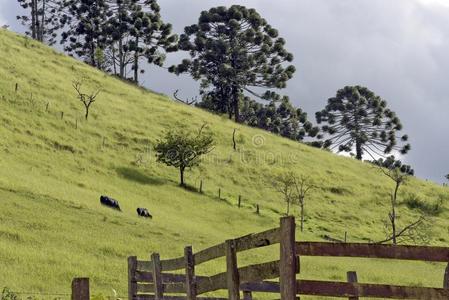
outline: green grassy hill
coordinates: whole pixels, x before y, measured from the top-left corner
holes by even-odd
[[[111,294],[112,287],[124,295],[127,287],[127,256],[132,255],[147,259],[151,252],[160,252],[163,259],[181,255],[185,245],[191,245],[198,250],[230,238],[275,227],[286,207],[279,196],[266,184],[277,171],[290,170],[311,176],[319,186],[306,201],[307,217],[304,233],[296,233],[301,240],[321,240],[324,235],[342,239],[346,230],[351,242],[384,239],[384,224],[389,208],[389,194],[394,184],[371,165],[312,148],[259,130],[238,125],[226,119],[189,106],[174,102],[168,98],[122,82],[38,43],[0,29],[0,287],[7,286],[17,291],[54,292],[68,292],[73,276],[91,277],[93,293]],[[374,282],[441,286],[444,270],[443,264],[391,262],[338,259],[302,259],[301,277],[345,280],[346,271],[357,270],[361,282]],[[198,187],[200,178],[204,181],[204,195],[178,187],[178,171],[155,162],[152,146],[166,129],[175,127],[198,128],[206,121],[216,136],[217,148],[206,158],[202,168],[187,172],[187,184]],[[401,202],[414,195],[428,205],[449,197],[449,189],[412,178],[401,191]],[[104,88],[92,107],[89,121],[84,121],[82,104],[77,101],[71,81],[81,77],[88,78],[87,89],[98,83]],[[449,207],[446,202],[441,213],[433,218],[433,245],[449,245]],[[239,256],[242,264],[272,260],[278,253],[278,249],[269,249],[250,256],[246,253]],[[100,206],[98,197],[103,194],[109,195],[121,201],[122,213]],[[400,205],[400,223],[404,224],[416,218],[419,210]],[[155,217],[152,221],[137,218],[135,210],[138,206],[147,207]],[[201,267],[200,272],[217,272],[224,268],[221,260]],[[232,131],[237,128],[238,151],[232,150]],[[237,195],[243,196],[243,208],[237,208]],[[261,215],[254,214],[256,203],[261,207]],[[223,200],[217,197],[220,187]]]

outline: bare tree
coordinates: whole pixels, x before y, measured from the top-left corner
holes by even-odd
[[[315,187],[311,180],[309,176],[302,175],[302,176],[293,178],[294,182],[294,186],[296,191],[295,195],[297,200],[297,202],[300,208],[300,224],[301,232],[303,232],[304,226],[304,221],[305,213],[304,209],[305,203],[305,199],[308,192]]]
[[[271,183],[274,189],[282,195],[287,205],[286,211],[286,215],[288,216],[290,212],[290,206],[294,199],[295,179],[296,175],[294,173],[290,172],[283,172],[285,173],[281,173],[275,177]]]
[[[395,186],[391,196],[391,209],[388,215],[388,220],[385,224],[387,238],[376,243],[382,243],[391,242],[395,245],[401,242],[409,241],[415,243],[419,242],[424,243],[428,243],[429,236],[425,229],[427,221],[426,216],[422,215],[415,221],[407,225],[401,229],[398,229],[397,221],[398,217],[397,213],[398,199],[398,193],[399,189],[407,180],[410,175],[403,172],[397,167],[389,169],[382,168],[380,167],[381,172],[395,182]]]
[[[197,97],[195,97],[190,100],[189,99],[183,100],[182,99],[178,97],[178,94],[179,90],[177,90],[173,93],[173,97],[179,102],[183,103],[187,105],[191,105],[197,102]]]
[[[96,101],[96,97],[97,97],[101,90],[101,88],[95,88],[95,90],[89,94],[83,93],[82,90],[83,80],[74,80],[72,83],[73,88],[75,89],[78,94],[78,98],[83,104],[85,108],[85,119],[87,120],[88,118],[90,106]]]

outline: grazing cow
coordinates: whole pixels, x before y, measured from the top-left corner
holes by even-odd
[[[152,218],[152,216],[146,208],[137,208],[137,214],[142,217],[148,218]]]
[[[121,211],[121,209],[118,201],[114,199],[107,196],[101,196],[100,199],[101,204],[118,210]]]

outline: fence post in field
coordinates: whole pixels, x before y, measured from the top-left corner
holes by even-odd
[[[90,298],[89,283],[89,278],[74,278],[72,282],[72,294],[71,299],[74,300],[89,300]]]
[[[350,283],[357,283],[358,281],[357,277],[357,273],[353,271],[348,271],[347,274],[347,281]],[[359,297],[348,297],[349,300],[359,300]]]
[[[243,300],[253,300],[252,296],[252,292],[250,291],[243,291]]]
[[[135,256],[132,256],[128,257],[128,300],[133,300],[135,297],[137,293],[137,283],[135,277],[136,272],[137,268],[137,257]]]
[[[196,291],[195,273],[195,269],[194,258],[191,245],[189,246],[184,248],[185,261],[186,283],[186,292],[187,300],[195,300],[197,292]]]
[[[240,209],[241,205],[241,195],[239,195],[238,198],[238,206]]]
[[[155,300],[162,300],[163,298],[163,291],[162,272],[160,258],[159,254],[158,253],[154,253],[151,255],[151,259],[153,263],[153,268],[152,272],[153,276],[154,290]]]
[[[299,268],[295,265],[297,264],[295,248],[295,221],[294,217],[282,217],[280,223],[280,264],[279,264],[281,300],[296,300],[296,270]]]
[[[444,277],[443,288],[448,289],[449,289],[449,262],[446,267]]]
[[[240,284],[238,269],[237,263],[236,246],[234,240],[228,240],[225,242],[226,264],[227,279],[228,295],[228,300],[240,300],[240,296],[239,292]]]

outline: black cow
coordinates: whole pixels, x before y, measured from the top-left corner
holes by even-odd
[[[121,211],[121,209],[118,201],[114,199],[107,196],[101,196],[100,199],[101,204],[112,208]]]
[[[146,208],[137,208],[137,214],[142,217],[148,218],[152,218],[152,216]]]

